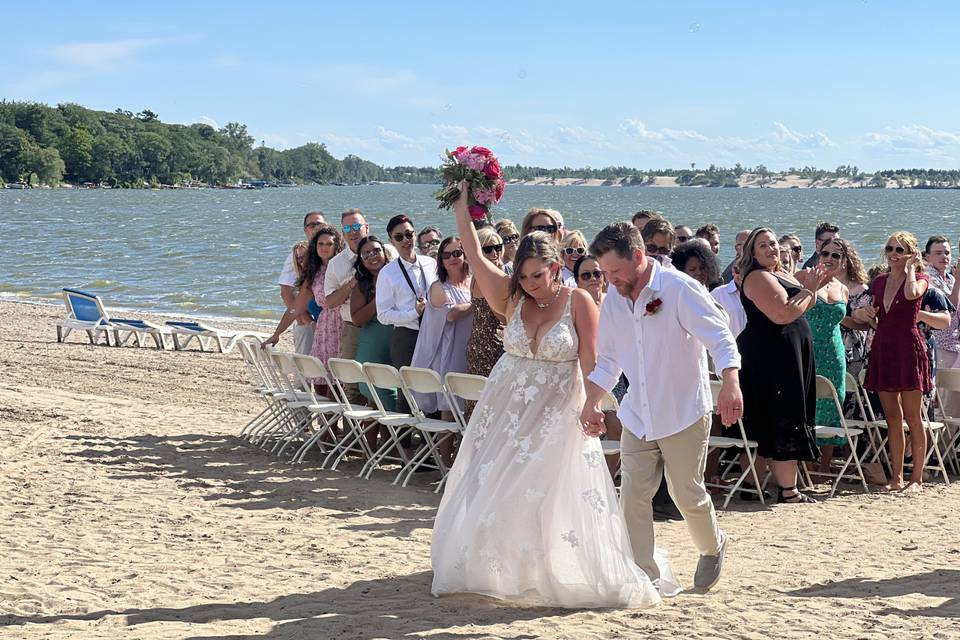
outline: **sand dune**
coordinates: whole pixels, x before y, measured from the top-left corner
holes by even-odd
[[[933,483],[920,498],[849,492],[816,505],[760,507],[737,502],[719,518],[733,540],[724,579],[710,595],[683,594],[649,611],[576,611],[508,608],[474,597],[430,597],[429,531],[438,501],[424,477],[407,489],[394,488],[385,472],[368,481],[355,479],[356,463],[336,472],[318,471],[316,462],[294,467],[235,439],[234,434],[260,407],[245,388],[239,356],[88,346],[78,341],[56,345],[52,323],[59,309],[0,302],[0,491],[5,499],[0,504],[0,638],[436,638],[869,638],[956,638],[960,608],[960,537],[957,533],[960,486]],[[668,548],[681,581],[690,585],[696,558],[682,523],[657,524],[658,539]]]

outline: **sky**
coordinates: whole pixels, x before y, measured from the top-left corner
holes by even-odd
[[[71,101],[94,109],[154,110],[164,122],[245,123],[257,142],[281,149],[322,141],[337,158],[352,153],[385,165],[438,165],[444,147],[484,143],[506,163],[542,166],[672,168],[763,164],[773,170],[809,165],[825,168],[854,164],[862,170],[909,167],[956,168],[960,165],[959,3],[840,0],[802,3],[744,2],[393,2],[98,2],[82,10],[75,2],[6,3],[0,47],[0,98],[57,104]]]

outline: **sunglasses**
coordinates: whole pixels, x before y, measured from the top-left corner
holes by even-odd
[[[353,223],[351,224],[343,225],[342,228],[343,233],[358,232],[363,228],[364,224],[362,223]]]
[[[645,249],[648,254],[657,255],[661,255],[665,256],[670,254],[670,247],[662,247],[652,244],[646,244]]]
[[[677,236],[677,240],[681,243],[688,242],[691,238],[691,236]]]
[[[483,245],[482,249],[485,254],[501,253],[503,249],[503,244],[488,245],[484,246]]]
[[[599,281],[603,279],[603,272],[598,270],[592,271],[585,271],[580,273],[579,278],[584,281],[589,281],[592,279]]]
[[[405,240],[410,240],[414,238],[415,234],[412,230],[406,230],[408,231],[396,233],[392,236],[393,240],[397,242],[401,242]]]
[[[442,252],[441,255],[442,260],[446,260],[452,258],[461,258],[464,254],[463,250],[457,249],[450,252]]]
[[[304,225],[305,228],[312,228],[320,226],[324,224],[323,222],[319,221],[315,221]]]
[[[429,247],[438,246],[442,242],[439,240],[427,240],[429,241],[424,241],[420,243],[421,248],[422,247]]]
[[[587,251],[583,248],[577,247],[568,247],[563,249],[563,253],[567,255],[572,255],[574,254],[579,255],[583,255]]]
[[[831,257],[835,260],[840,260],[844,256],[841,253],[831,252],[827,250],[821,250],[819,253],[820,257],[825,258]]]
[[[798,255],[802,253],[802,246],[795,246],[791,247],[791,252],[798,254]]]
[[[383,249],[379,247],[363,252],[360,257],[365,260],[378,256],[383,254]]]
[[[894,247],[889,245],[885,246],[885,253],[895,252],[902,255],[902,254],[906,253],[906,249],[901,246]]]
[[[502,237],[504,244],[508,245],[512,245],[518,242],[520,236],[517,234],[513,234],[508,236]]]
[[[537,231],[544,232],[550,234],[555,234],[559,227],[554,224],[549,225],[540,225],[532,226],[531,229],[533,231]]]

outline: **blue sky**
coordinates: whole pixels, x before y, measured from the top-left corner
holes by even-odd
[[[901,3],[870,0],[838,0],[797,6],[768,2],[475,2],[250,2],[95,3],[83,9],[66,2],[7,3],[3,11],[4,34],[0,49],[0,98],[79,103],[96,109],[152,109],[166,122],[246,123],[257,140],[280,149],[320,140],[339,158],[350,152],[383,164],[437,165],[442,148],[463,143],[487,144],[509,165],[675,167],[763,163],[773,170],[808,164],[825,167],[851,163],[863,169],[960,166],[960,93],[958,82],[960,3]]]

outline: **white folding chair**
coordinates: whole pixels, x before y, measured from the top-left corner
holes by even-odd
[[[808,475],[824,476],[834,478],[831,489],[830,497],[834,496],[841,479],[848,479],[859,480],[866,492],[870,491],[862,469],[860,457],[857,451],[858,438],[864,431],[860,428],[849,426],[843,414],[843,409],[833,384],[827,377],[816,375],[816,398],[831,401],[834,405],[839,417],[840,427],[816,425],[815,430],[816,438],[843,438],[849,450],[849,454],[842,462],[838,471],[807,471]],[[856,470],[856,474],[846,474],[847,470],[852,462]]]
[[[960,393],[960,369],[941,368],[937,371],[935,392],[937,396],[937,403],[940,408],[945,429],[942,438],[942,454],[950,463],[954,473],[960,473],[960,416],[955,416],[948,412],[943,399]]]
[[[761,504],[765,504],[763,489],[756,470],[756,461],[758,445],[756,441],[748,439],[741,420],[737,420],[736,426],[740,437],[708,436],[708,453],[715,451],[736,451],[742,449],[747,462],[745,469],[742,463],[742,458],[735,456],[728,462],[721,474],[721,479],[725,478],[739,459],[740,465],[740,474],[732,484],[724,484],[705,482],[705,486],[720,489],[726,494],[721,508],[726,509],[735,494],[739,491],[756,494]],[[710,385],[715,412],[717,407],[719,394],[723,384],[716,380],[711,380]],[[749,474],[753,480],[753,487],[743,486]]]
[[[438,373],[430,369],[404,366],[399,371],[403,392],[411,409],[411,413],[418,419],[414,426],[423,438],[425,446],[419,450],[397,476],[394,485],[404,476],[402,486],[407,486],[412,474],[423,467],[440,471],[441,477],[434,492],[439,493],[444,483],[449,470],[442,458],[439,448],[440,444],[457,436],[461,430],[459,422],[428,418],[417,403],[415,393],[441,395],[451,410],[457,403],[456,398],[452,396],[444,385]]]
[[[343,407],[341,415],[350,433],[344,434],[327,455],[321,465],[322,469],[332,462],[330,469],[335,469],[350,454],[358,455],[369,461],[374,454],[367,441],[367,431],[380,428],[373,418],[380,414],[380,410],[368,407],[356,407],[352,405],[343,385],[364,383],[370,386],[363,369],[363,365],[355,360],[338,358],[329,358],[327,364],[328,377],[332,392]],[[298,462],[304,457],[302,453]]]
[[[263,349],[258,346],[246,343],[240,349],[245,349],[258,370],[262,383],[259,387],[255,389],[267,405],[263,412],[248,423],[240,433],[240,437],[244,437],[252,444],[257,444],[265,434],[271,433],[278,429],[288,418],[288,410],[286,406],[287,392],[281,381],[281,377],[271,356],[272,346]]]
[[[295,388],[299,390],[297,407],[302,417],[298,422],[294,430],[287,434],[275,448],[277,455],[282,455],[287,446],[311,428],[319,421],[319,425],[313,435],[305,439],[301,446],[319,442],[324,435],[334,433],[333,426],[342,411],[340,403],[315,392],[314,379],[318,377],[323,385],[330,385],[321,361],[310,356],[292,353],[283,354],[288,374],[293,380]],[[304,371],[309,369],[309,374]]]
[[[477,375],[453,372],[448,372],[445,377],[445,385],[452,397],[468,401],[477,402],[481,397],[487,381],[486,377]],[[450,406],[455,418],[465,433],[468,423],[458,402]]]
[[[371,418],[386,428],[388,435],[387,439],[367,462],[359,475],[369,479],[375,469],[388,462],[395,462],[404,468],[410,461],[403,452],[402,440],[413,434],[418,419],[411,413],[405,413],[386,410],[376,390],[395,391],[399,397],[402,392],[403,383],[398,371],[391,365],[367,362],[362,365],[374,401],[379,413]]]
[[[848,393],[853,393],[858,414],[862,417],[854,419],[846,418],[847,426],[862,429],[867,437],[868,448],[862,459],[862,462],[875,462],[881,459],[889,468],[889,458],[885,448],[887,424],[885,420],[877,418],[868,397],[867,393],[858,379],[847,371],[845,381],[845,388]]]

